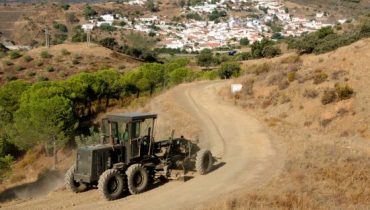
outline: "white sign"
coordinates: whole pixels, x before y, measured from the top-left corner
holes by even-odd
[[[241,91],[243,86],[241,85],[243,84],[231,84],[231,91],[234,95],[235,94]]]

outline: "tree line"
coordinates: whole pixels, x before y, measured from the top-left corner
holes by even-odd
[[[106,69],[91,73],[80,73],[72,76],[66,80],[58,81],[45,81],[33,83],[21,80],[10,81],[0,87],[0,169],[8,167],[6,163],[12,160],[11,156],[17,157],[23,152],[37,145],[43,145],[51,150],[66,144],[71,141],[80,130],[83,123],[89,122],[98,113],[107,109],[113,102],[128,101],[144,95],[150,95],[161,90],[184,82],[188,82],[200,78],[217,78],[217,72],[198,72],[186,67],[189,61],[185,59],[178,59],[164,64],[154,63],[147,63],[134,70],[123,74],[113,69]]]

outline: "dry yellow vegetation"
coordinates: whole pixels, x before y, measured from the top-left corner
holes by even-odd
[[[351,45],[323,55],[305,55],[299,57],[293,53],[269,60],[265,59],[245,62],[244,67],[246,75],[236,81],[243,83],[246,88],[242,94],[238,95],[237,99],[229,94],[229,87],[225,88],[220,94],[229,98],[262,121],[281,137],[281,145],[285,147],[286,161],[282,173],[266,186],[256,191],[245,194],[231,200],[224,201],[222,205],[214,206],[209,209],[368,209],[370,205],[370,115],[369,105],[370,95],[369,88],[370,68],[369,64],[370,56],[370,39],[365,39]],[[333,90],[335,98],[324,106],[322,97],[327,90]],[[344,91],[338,86],[349,88],[355,92],[351,95],[348,90]],[[320,82],[315,82],[315,75],[328,75],[320,78]],[[295,75],[293,80],[290,75],[292,71]],[[339,97],[348,93],[348,97]]]

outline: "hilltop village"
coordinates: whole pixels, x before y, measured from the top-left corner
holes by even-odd
[[[163,37],[160,43],[161,47],[168,48],[185,50],[189,52],[194,51],[199,51],[206,48],[214,49],[224,47],[238,43],[240,39],[248,39],[249,43],[262,40],[264,38],[278,39],[282,37],[296,36],[315,31],[323,27],[346,23],[345,19],[339,20],[329,23],[326,18],[327,14],[324,12],[317,13],[315,18],[293,16],[283,4],[275,0],[254,0],[250,1],[244,0],[233,0],[229,2],[225,0],[219,1],[208,1],[198,5],[183,7],[181,13],[187,20],[179,22],[175,20],[155,15],[143,17],[131,20],[118,14],[106,14],[96,17],[91,18],[87,23],[82,25],[83,30],[91,30],[95,27],[99,27],[103,24],[125,29],[144,32],[152,36],[159,36]],[[125,1],[124,4],[139,5],[143,5],[147,2],[144,0]],[[243,11],[248,12],[249,16],[245,17],[234,16],[232,12],[240,12]],[[234,6],[230,7],[228,3],[232,2]]]

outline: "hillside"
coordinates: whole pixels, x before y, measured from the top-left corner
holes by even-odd
[[[339,16],[349,18],[355,17],[359,15],[369,14],[368,13],[370,6],[370,1],[368,0],[312,0],[289,0],[285,2],[291,2],[295,4],[291,5],[288,4],[291,9],[298,9],[299,7],[303,7],[302,10],[306,10],[307,13],[310,9],[314,16],[315,11],[327,12],[330,16],[334,17]]]
[[[153,99],[143,110],[160,113],[159,132],[165,136],[173,127],[180,134],[193,138],[200,134],[202,144],[210,148],[225,164],[207,176],[195,178],[185,183],[171,182],[136,196],[128,196],[113,202],[100,201],[97,190],[91,190],[85,193],[73,194],[61,189],[50,193],[46,196],[25,201],[13,201],[3,205],[14,209],[35,208],[60,208],[79,209],[83,207],[94,209],[108,208],[116,210],[125,206],[131,209],[151,209],[153,205],[169,209],[185,207],[193,209],[312,209],[366,209],[370,204],[370,129],[370,112],[368,108],[370,94],[367,90],[369,85],[370,68],[367,64],[370,57],[370,39],[364,39],[353,44],[325,54],[299,56],[293,52],[276,58],[246,61],[242,63],[245,75],[230,81],[200,82],[181,85]],[[243,91],[235,96],[230,94],[230,82],[244,84]],[[180,195],[168,202],[161,202],[175,195]],[[123,112],[128,109],[118,109]]]
[[[43,47],[33,49],[27,52],[20,52],[20,57],[12,59],[10,55],[0,58],[0,83],[18,78],[33,81],[48,79],[62,79],[79,72],[93,72],[105,68],[115,68],[122,72],[139,66],[141,62],[126,55],[120,54],[108,49],[95,44],[89,46],[85,43],[77,43],[75,44],[60,44],[47,49]]]
[[[248,209],[252,208],[265,209],[366,209],[370,204],[370,128],[370,111],[368,106],[370,98],[369,85],[370,69],[368,64],[370,57],[370,39],[364,39],[351,45],[326,54],[297,56],[296,54],[289,54],[277,58],[256,60],[243,63],[246,75],[234,81],[244,83],[244,90],[240,95],[234,96],[229,95],[229,86],[219,93],[262,121],[281,138],[279,142],[285,149],[286,161],[280,175],[271,182],[268,186],[254,192],[242,195],[235,199],[226,201],[224,207],[215,207],[211,209],[229,209],[231,205],[236,209]]]

